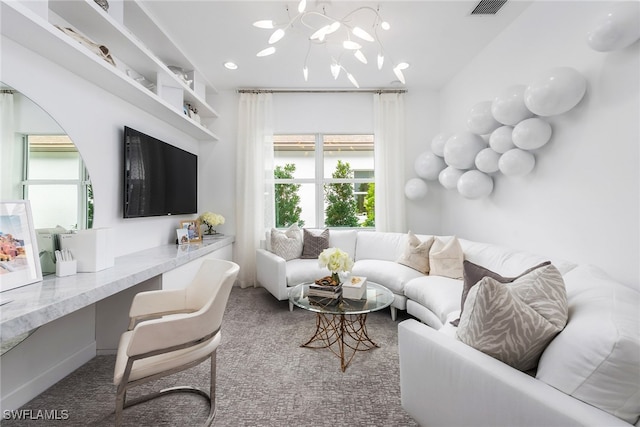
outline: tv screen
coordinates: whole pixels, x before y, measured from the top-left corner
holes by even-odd
[[[123,211],[124,218],[129,218],[185,214],[192,214],[197,212],[197,155],[188,152],[128,127],[124,128],[124,202]]]

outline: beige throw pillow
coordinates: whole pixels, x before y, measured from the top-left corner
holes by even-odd
[[[293,259],[301,257],[303,246],[303,241],[301,232],[297,224],[293,224],[288,229],[283,231],[272,228],[270,237],[271,251],[287,261]]]
[[[429,275],[435,275],[458,279],[463,278],[463,268],[464,254],[457,237],[453,236],[447,241],[437,237],[435,238],[429,254],[430,271]]]
[[[431,237],[424,241],[422,241],[410,231],[408,233],[407,241],[403,255],[397,260],[397,263],[407,266],[424,274],[428,274],[430,269],[429,260],[429,251],[434,241],[434,237]]]
[[[534,270],[509,284],[502,283],[490,277],[484,277],[469,291],[464,307],[457,332],[457,337],[463,342],[521,371],[526,371],[536,367],[541,355],[549,343],[565,327],[568,317],[568,307],[564,282],[560,273],[552,264]]]

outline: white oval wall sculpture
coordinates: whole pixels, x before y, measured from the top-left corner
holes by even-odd
[[[499,169],[504,175],[511,176],[522,176],[531,172],[535,165],[535,158],[532,153],[518,148],[514,148],[501,155],[499,162]]]
[[[420,178],[431,180],[437,179],[439,174],[446,166],[444,160],[431,152],[424,152],[417,157],[414,163],[414,167],[415,171]]]
[[[587,43],[593,49],[599,52],[605,52],[623,49],[631,45],[640,39],[640,4],[636,1],[622,2],[611,5],[609,12],[600,17],[596,23],[594,29],[587,34]]]
[[[407,181],[405,185],[405,195],[408,199],[412,200],[416,200],[421,199],[425,197],[428,191],[428,187],[426,183],[421,179],[417,178],[412,178]]]
[[[499,122],[505,125],[509,125],[513,126],[525,119],[532,117],[534,114],[526,107],[524,100],[524,93],[526,89],[526,85],[514,85],[506,88],[497,96],[494,99],[491,106],[491,111],[494,118]]]
[[[433,153],[440,157],[444,157],[444,147],[450,135],[445,133],[440,133],[434,137],[431,142],[431,149]]]
[[[485,148],[478,153],[475,160],[475,164],[478,170],[485,173],[494,173],[499,171],[499,167],[498,165],[500,157],[500,154],[496,152],[491,148]]]
[[[513,127],[509,126],[502,126],[494,131],[489,138],[489,144],[492,149],[498,153],[504,153],[509,150],[515,147],[512,137]]]
[[[586,90],[586,80],[579,72],[572,68],[568,67],[558,67],[546,71],[533,81],[525,90],[524,96],[525,104],[530,111],[540,116],[551,116],[561,114],[568,111],[578,104],[584,95]]]
[[[483,138],[479,135],[468,132],[458,132],[449,138],[446,143],[444,149],[444,159],[446,164],[457,169],[470,169],[474,167],[476,155],[487,146]]]
[[[467,122],[467,127],[470,132],[479,135],[484,135],[492,132],[501,125],[493,116],[491,110],[492,101],[484,101],[475,105],[471,108]]]
[[[457,184],[459,179],[465,172],[450,166],[441,171],[438,178],[441,185],[448,190],[452,190],[457,188]]]
[[[519,123],[514,127],[512,135],[513,142],[516,147],[527,150],[531,150],[539,148],[545,145],[550,139],[552,134],[552,130],[550,124],[543,120],[538,118],[530,118]]]
[[[477,199],[489,196],[493,190],[493,181],[491,177],[477,170],[472,170],[464,173],[457,182],[457,188],[459,193],[464,197],[470,199]]]

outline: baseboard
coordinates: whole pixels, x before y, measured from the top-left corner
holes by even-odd
[[[2,398],[0,402],[0,411],[10,410],[14,410],[19,408],[77,369],[96,356],[96,343],[94,341],[84,347],[45,371],[36,376]],[[31,409],[43,409],[41,408],[28,408]]]

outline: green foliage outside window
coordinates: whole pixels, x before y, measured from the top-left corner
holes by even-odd
[[[356,215],[357,207],[357,203],[354,194],[353,184],[347,183],[334,183],[330,184],[325,184],[325,198],[327,202],[327,206],[325,210],[325,226],[358,227],[358,219]],[[331,176],[335,179],[353,179],[353,173],[349,163],[339,160],[336,169]]]
[[[300,219],[301,212],[300,199],[298,192],[301,186],[300,184],[275,184],[275,191],[276,227],[287,227],[295,223],[301,227],[304,226],[304,221]],[[278,165],[274,170],[274,175],[275,179],[293,179],[296,168],[295,164],[288,163],[283,167]]]
[[[364,205],[366,212],[367,217],[366,218],[362,225],[364,227],[375,227],[375,184],[371,182],[368,186],[367,193],[364,201]]]

